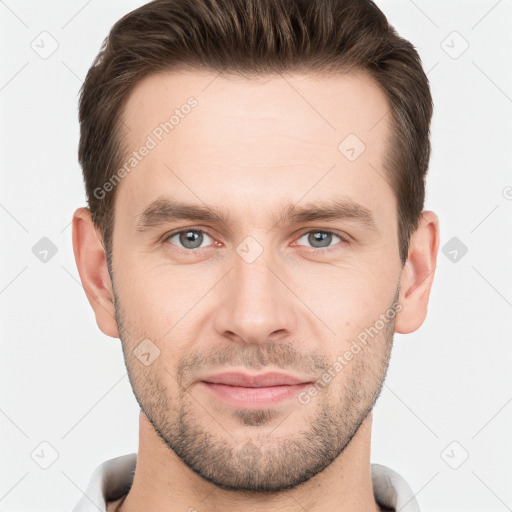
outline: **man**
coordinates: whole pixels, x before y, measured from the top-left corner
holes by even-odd
[[[118,20],[85,80],[80,100],[81,138],[79,152],[90,207],[76,210],[73,220],[73,243],[79,274],[101,331],[121,340],[128,376],[141,409],[139,451],[99,465],[75,511],[102,510],[128,512],[299,510],[330,512],[394,510],[414,512],[419,508],[405,479],[387,467],[370,463],[372,409],[384,382],[395,332],[411,333],[424,322],[439,244],[439,222],[434,212],[423,211],[425,179],[430,154],[429,127],[433,108],[428,83],[415,49],[392,29],[373,2],[361,0],[155,0]]]

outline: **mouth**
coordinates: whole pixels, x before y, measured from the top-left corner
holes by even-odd
[[[293,397],[301,391],[314,383],[314,382],[291,375],[273,372],[259,375],[253,375],[237,372],[229,372],[206,377],[199,381],[199,385],[213,397],[224,402],[241,408],[254,409],[271,406]]]

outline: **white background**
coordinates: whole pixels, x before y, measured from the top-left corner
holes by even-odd
[[[512,66],[512,0],[484,0],[476,1],[386,0],[377,2],[397,31],[417,47],[430,80],[435,106],[432,133],[433,152],[428,179],[426,208],[437,212],[441,220],[441,248],[456,236],[469,250],[454,263],[440,251],[427,321],[418,332],[405,336],[397,335],[387,381],[374,413],[372,461],[384,464],[403,474],[416,495],[422,511],[512,511],[511,461],[512,403],[511,350],[512,304]],[[0,255],[1,362],[0,367],[0,511],[70,511],[81,496],[95,467],[106,459],[138,450],[138,408],[128,381],[119,342],[100,333],[79,281],[72,252],[70,221],[75,208],[86,204],[78,158],[77,92],[106,34],[117,19],[144,2],[136,1],[0,1],[1,66],[0,75],[0,217],[2,248]],[[44,60],[30,46],[44,30],[58,42],[58,50]],[[42,237],[50,238],[58,252],[44,264],[31,251]],[[42,469],[30,455],[35,451],[50,460],[51,450],[40,442],[48,442],[60,455],[48,469]]]

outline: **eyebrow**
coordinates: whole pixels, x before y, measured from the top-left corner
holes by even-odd
[[[297,224],[315,221],[327,221],[350,220],[366,228],[373,230],[377,229],[372,212],[366,207],[347,198],[336,198],[319,200],[300,206],[293,204],[287,205],[280,214],[272,217],[273,225]],[[185,220],[217,223],[225,226],[230,232],[228,216],[222,211],[214,209],[204,205],[182,202],[168,198],[159,198],[148,205],[138,216],[136,227],[137,231],[144,231],[159,225],[180,220]]]

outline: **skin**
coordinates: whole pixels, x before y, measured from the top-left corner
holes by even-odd
[[[106,335],[121,339],[130,381],[141,408],[138,460],[133,485],[119,510],[123,512],[204,511],[307,510],[311,512],[380,511],[374,499],[370,471],[371,410],[381,388],[388,365],[394,332],[409,333],[419,328],[425,319],[439,244],[439,223],[436,214],[424,210],[419,228],[411,238],[407,263],[401,265],[398,247],[396,199],[383,166],[390,126],[387,100],[369,76],[362,72],[326,77],[303,75],[276,75],[251,80],[191,70],[150,76],[137,85],[124,109],[128,146],[135,151],[160,122],[193,95],[199,104],[117,185],[111,281],[101,238],[87,208],[78,208],[73,219],[73,243],[79,273],[99,326]],[[316,382],[363,331],[392,308],[396,296],[399,304],[395,315],[306,405],[294,397],[267,408],[251,410],[230,405],[210,395],[196,380],[203,376],[230,369],[254,373],[281,370]],[[275,222],[288,204],[299,205],[337,197],[363,205],[373,214],[374,229],[353,218],[281,224]],[[137,224],[149,204],[164,197],[219,209],[228,216],[226,224],[211,221],[167,220],[138,231]],[[363,141],[367,149],[354,161],[349,161],[337,147],[352,132]],[[248,235],[256,239],[263,252],[250,264],[236,251]],[[146,338],[161,351],[150,365],[142,364],[133,351]],[[195,228],[204,238],[193,243],[170,233]],[[327,230],[336,233],[322,244],[313,234]]]

